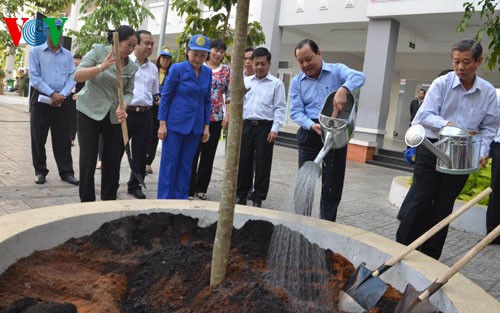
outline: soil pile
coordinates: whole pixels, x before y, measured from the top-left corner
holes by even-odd
[[[0,276],[0,313],[46,313],[105,313],[208,312],[268,312],[272,313],[301,312],[337,312],[332,308],[319,308],[313,301],[302,301],[292,298],[283,288],[270,286],[266,278],[266,258],[274,225],[263,221],[249,221],[240,229],[234,229],[226,281],[213,288],[209,287],[212,246],[216,228],[215,224],[205,228],[197,227],[198,220],[189,217],[164,213],[156,213],[122,218],[105,224],[90,236],[70,240],[60,246],[44,251],[38,251],[14,264]],[[331,288],[332,301],[336,303],[340,289],[354,271],[352,264],[340,255],[326,250],[325,255],[330,268],[328,282],[324,288]],[[391,287],[377,306],[369,312],[392,312],[401,294]]]

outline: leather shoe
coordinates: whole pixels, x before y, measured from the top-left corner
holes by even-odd
[[[132,190],[128,190],[128,194],[133,196],[138,199],[145,199],[146,197],[144,193],[143,193],[141,189],[136,189]]]
[[[77,179],[72,175],[64,177],[63,176],[62,180],[76,186],[80,185],[79,184],[79,180]]]
[[[253,202],[253,207],[257,207],[261,208],[262,206],[262,200],[256,199],[254,199]]]
[[[34,180],[36,184],[44,184],[46,182],[46,178],[45,175],[41,174],[39,174],[35,176],[35,180]]]
[[[247,199],[248,198],[244,197],[243,198],[237,197],[236,202],[236,204],[243,205],[247,205]]]

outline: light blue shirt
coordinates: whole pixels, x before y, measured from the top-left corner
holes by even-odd
[[[294,77],[291,83],[290,100],[290,114],[292,119],[303,128],[308,130],[316,123],[311,119],[318,119],[321,111],[328,96],[333,92],[344,86],[351,92],[364,85],[365,77],[363,73],[352,69],[341,63],[323,63],[320,75],[317,80],[302,73]]]
[[[250,90],[244,95],[243,114],[243,119],[254,120],[264,120],[273,121],[271,131],[277,133],[282,125],[284,124],[286,111],[286,105],[285,90],[283,82],[269,73],[268,72],[267,76],[259,80],[255,75],[249,76],[244,79],[245,87]]]
[[[73,58],[69,50],[61,47],[54,54],[46,43],[45,43],[30,50],[29,66],[30,72],[30,85],[32,86],[40,92],[48,96],[55,92],[60,94],[66,97],[69,96],[75,84],[72,74],[75,68]]]
[[[500,124],[499,115],[499,111],[497,104],[496,90],[490,83],[477,76],[472,87],[467,91],[454,71],[435,79],[427,92],[423,102],[412,122],[412,125],[419,124],[425,127],[426,137],[435,139],[439,138],[439,130],[450,122],[454,122],[459,127],[473,131],[478,131],[482,134],[481,145],[481,156],[487,155],[489,150],[489,146],[496,134]]]

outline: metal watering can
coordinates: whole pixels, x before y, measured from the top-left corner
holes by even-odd
[[[450,174],[461,175],[473,173],[479,169],[479,165],[481,138],[481,134],[470,134],[467,130],[454,126],[446,126],[441,129],[439,133],[439,140],[434,144],[425,138],[425,130],[423,126],[419,125],[413,125],[405,132],[405,141],[408,146],[415,147],[422,144],[437,157],[436,170],[443,173]]]
[[[339,149],[345,147],[354,134],[355,124],[355,103],[353,95],[348,93],[346,104],[344,110],[335,117],[333,117],[334,110],[333,103],[333,99],[336,93],[337,92],[332,92],[327,98],[324,103],[323,108],[319,116],[319,122],[321,126],[321,137],[324,145],[314,160],[318,165],[331,149]]]

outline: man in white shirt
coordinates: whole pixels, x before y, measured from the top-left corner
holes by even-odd
[[[250,90],[244,95],[243,110],[243,127],[237,187],[237,203],[246,205],[248,194],[253,184],[254,191],[252,195],[253,207],[260,207],[267,196],[269,186],[274,142],[278,136],[279,129],[284,123],[286,109],[285,90],[283,82],[269,73],[271,62],[271,53],[265,48],[256,48],[252,55],[252,63],[255,74],[244,79],[245,87]]]
[[[439,130],[445,126],[456,126],[481,134],[480,165],[487,166],[489,146],[496,133],[499,126],[498,110],[496,102],[496,90],[491,84],[477,76],[476,72],[482,62],[482,46],[470,38],[459,42],[452,47],[452,63],[454,71],[439,77],[433,82],[428,91],[425,98],[412,123],[424,126],[427,138],[433,142],[437,142]],[[421,144],[417,149],[417,157],[414,172],[414,193],[410,201],[404,201],[408,204],[407,213],[403,218],[396,234],[397,242],[408,245],[417,238],[452,212],[454,202],[468,179],[468,175],[447,174],[436,171],[436,156]],[[436,259],[440,257],[447,235],[447,227],[427,241],[420,247],[420,251]]]
[[[146,157],[152,128],[152,122],[153,116],[151,110],[153,103],[153,95],[159,93],[158,68],[148,59],[153,52],[154,40],[152,35],[149,31],[143,30],[136,31],[137,39],[137,44],[134,51],[130,56],[139,66],[139,70],[135,73],[134,88],[134,97],[127,109],[127,123],[128,131],[131,142],[132,158],[138,168],[143,179],[145,175]],[[142,191],[140,183],[132,172],[127,183],[128,187],[128,193],[138,199],[145,199],[146,197]]]

